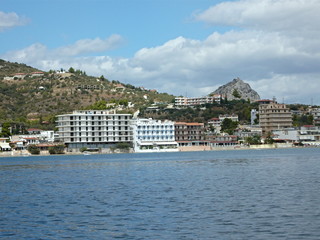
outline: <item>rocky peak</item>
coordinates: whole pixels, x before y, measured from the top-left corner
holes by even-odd
[[[260,97],[258,93],[250,87],[250,85],[239,78],[235,78],[230,82],[220,87],[211,94],[219,94],[223,96],[224,99],[225,97],[229,100],[236,100],[243,99],[253,101],[260,100]]]

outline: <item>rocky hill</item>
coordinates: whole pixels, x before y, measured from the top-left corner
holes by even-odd
[[[250,87],[250,85],[239,78],[237,78],[232,81],[220,87],[211,94],[211,95],[215,94],[219,94],[228,99],[229,100],[237,100],[241,99],[253,101],[260,100],[260,97],[258,93]]]
[[[99,101],[106,101],[125,100],[132,103],[131,108],[125,110],[129,112],[133,112],[143,106],[147,106],[155,102],[172,102],[174,96],[164,93],[159,93],[154,90],[148,90],[141,87],[137,87],[114,80],[109,80],[102,76],[98,77],[88,76],[80,70],[66,71],[53,71],[45,72],[23,64],[8,62],[0,59],[0,122],[6,120],[12,120],[16,121],[20,119],[24,121],[41,120],[53,119],[54,115],[70,112],[76,109],[80,109],[85,108]]]

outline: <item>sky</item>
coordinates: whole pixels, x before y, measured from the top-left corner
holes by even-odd
[[[243,80],[259,93],[261,99],[270,99],[274,97],[281,103],[298,103],[320,105],[320,0],[231,0],[227,1],[217,0],[0,0],[0,58],[9,61],[23,63],[44,71],[73,68],[85,71],[87,75],[98,76],[102,75],[108,79],[169,93],[169,94],[193,97],[208,95],[220,86],[229,82],[238,77]]]

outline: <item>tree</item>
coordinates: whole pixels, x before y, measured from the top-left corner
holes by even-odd
[[[273,139],[271,134],[269,131],[265,139],[264,143],[267,144],[273,144],[274,143],[274,139]]]
[[[11,136],[11,129],[10,131],[11,124],[7,122],[5,123],[3,123],[2,126],[2,132],[0,134],[1,137],[7,137]]]
[[[221,131],[230,134],[228,135],[232,135],[234,131],[238,126],[239,122],[237,121],[233,121],[229,118],[225,118],[222,122],[221,127]]]
[[[249,144],[261,144],[261,137],[258,135],[253,135],[255,136],[250,137],[252,136],[246,138],[245,141]]]
[[[68,71],[70,73],[75,73],[75,72],[74,68],[70,67]]]
[[[299,116],[295,114],[294,114],[292,118],[293,120],[293,126],[297,126],[300,127],[298,126],[309,125],[313,125],[313,120],[314,120],[312,115],[305,115]]]
[[[235,98],[239,98],[240,100],[241,96],[237,89],[234,89],[232,94]]]

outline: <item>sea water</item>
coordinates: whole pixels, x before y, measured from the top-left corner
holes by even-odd
[[[0,239],[185,239],[320,239],[320,148],[300,149],[248,150],[165,153],[137,154],[119,154],[80,156],[49,156],[0,158]]]

